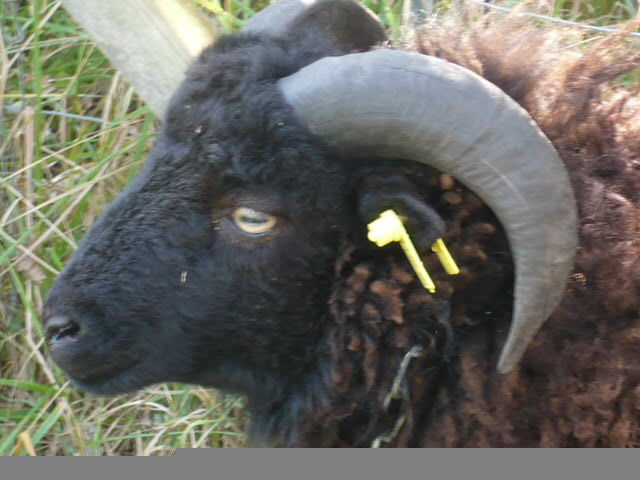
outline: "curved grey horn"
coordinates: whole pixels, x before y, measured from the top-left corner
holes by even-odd
[[[498,372],[510,372],[520,359],[532,338],[560,301],[572,268],[577,246],[576,204],[567,173],[552,145],[525,111],[498,88],[470,71],[436,58],[400,51],[378,50],[366,53],[324,58],[281,80],[279,86],[298,117],[314,132],[336,146],[344,155],[363,157],[371,156],[415,160],[432,166],[455,177],[482,198],[493,210],[503,225],[510,243],[516,269],[514,312],[509,334],[498,363]]]
[[[312,27],[321,28],[328,35],[335,39],[345,52],[364,51],[383,41],[387,38],[383,27],[377,17],[368,9],[352,0],[280,0],[274,4],[266,8],[248,20],[242,30],[243,32],[258,33],[265,33],[281,37],[295,35],[296,31],[303,31]]]

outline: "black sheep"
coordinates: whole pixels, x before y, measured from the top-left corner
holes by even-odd
[[[496,87],[465,70],[428,56],[381,49],[346,57],[347,52],[371,50],[383,37],[375,20],[352,35],[347,25],[330,29],[331,19],[304,16],[265,26],[259,22],[281,5],[274,5],[239,34],[222,38],[199,57],[171,102],[161,134],[143,172],[95,224],[50,293],[44,313],[52,356],[80,386],[96,393],[126,392],[160,381],[190,382],[241,393],[248,397],[253,443],[310,446],[396,445],[505,446],[616,446],[637,443],[640,375],[631,340],[638,331],[638,170],[637,106],[628,90],[611,97],[608,84],[638,65],[638,53],[608,53],[617,36],[577,58],[550,52],[543,40],[554,34],[527,27],[510,18],[481,29],[450,23],[415,36],[413,49],[475,70],[509,94],[533,116],[555,147],[543,136],[528,115]],[[389,207],[401,214],[438,285],[434,295],[421,288],[398,247],[377,248],[366,239],[366,225]],[[462,268],[460,276],[444,275],[428,246],[443,235]],[[518,364],[523,351],[562,298],[561,304]],[[504,33],[503,48],[489,40]],[[580,248],[575,265],[577,215]],[[420,103],[422,79],[428,104]],[[431,110],[425,133],[422,113]]]

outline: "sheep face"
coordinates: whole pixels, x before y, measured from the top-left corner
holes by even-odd
[[[316,313],[321,310],[321,299],[327,297],[327,279],[331,278],[331,258],[335,254],[341,198],[334,190],[341,182],[331,172],[315,172],[326,188],[315,191],[314,202],[285,193],[288,187],[293,191],[309,191],[314,186],[293,180],[266,188],[254,178],[227,191],[219,185],[230,170],[218,176],[211,169],[211,161],[188,149],[179,151],[180,157],[156,156],[145,173],[105,214],[87,236],[81,248],[50,294],[48,316],[68,316],[80,332],[54,333],[54,358],[85,388],[99,392],[125,391],[155,381],[176,380],[227,385],[216,377],[231,358],[235,367],[292,373],[291,355],[304,363],[312,360],[311,349],[320,327]],[[247,233],[263,215],[278,219],[267,234]],[[224,147],[218,147],[219,156],[226,156]],[[70,342],[59,352],[56,347]],[[285,302],[281,292],[287,292]]]
[[[172,380],[198,383],[242,391],[252,390],[252,382],[264,382],[264,375],[286,375],[290,380],[305,373],[316,360],[315,349],[320,334],[346,210],[346,177],[334,154],[295,122],[273,85],[256,85],[255,78],[243,79],[239,74],[229,80],[228,88],[211,89],[211,83],[226,81],[227,69],[219,70],[204,56],[172,103],[166,126],[142,173],[90,230],[75,256],[52,289],[45,309],[53,357],[82,388],[103,393],[127,391],[155,382]],[[260,68],[264,58],[249,50],[244,55],[207,53],[219,62],[235,60],[239,72]],[[264,43],[248,42],[263,50]],[[215,48],[225,50],[224,40]]]

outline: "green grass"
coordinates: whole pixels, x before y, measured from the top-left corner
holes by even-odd
[[[171,448],[195,446],[239,446],[243,439],[237,418],[241,400],[197,387],[178,385],[158,386],[136,395],[100,399],[83,393],[69,385],[63,373],[51,364],[43,344],[39,311],[54,278],[71,256],[90,224],[138,171],[153,141],[157,121],[85,34],[55,1],[0,2],[3,45],[0,56],[2,121],[0,125],[0,301],[0,455],[29,454],[19,435],[34,444],[32,453],[73,455],[132,454],[167,454]]]
[[[173,448],[243,446],[241,399],[198,387],[171,384],[152,387],[136,394],[105,398],[93,397],[75,389],[50,361],[43,344],[40,311],[48,290],[95,218],[139,170],[153,141],[157,125],[155,118],[90,40],[54,0],[3,0],[0,4],[1,41],[0,46],[0,455],[67,455],[170,454]],[[634,15],[638,6],[633,0],[557,1],[543,12],[561,18],[613,26]],[[193,0],[215,13],[223,31],[235,30],[266,4],[267,0]],[[365,0],[365,4],[376,12],[394,33],[401,27],[401,0]],[[438,8],[449,8],[451,1],[437,2]],[[503,4],[513,7],[520,2],[512,1]]]

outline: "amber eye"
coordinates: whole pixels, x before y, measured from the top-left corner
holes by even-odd
[[[243,207],[235,209],[232,213],[231,218],[235,225],[242,231],[248,234],[255,235],[260,235],[269,232],[277,224],[277,219],[275,216],[249,208]]]

